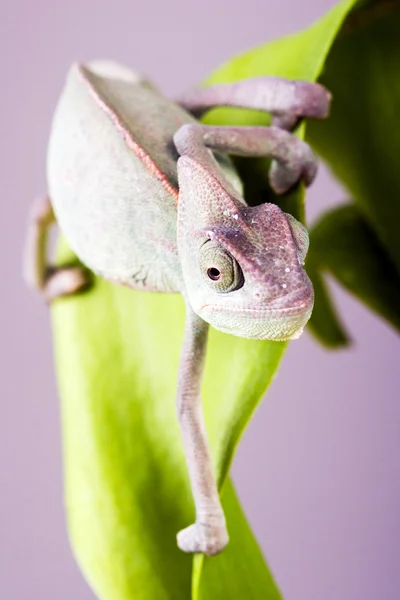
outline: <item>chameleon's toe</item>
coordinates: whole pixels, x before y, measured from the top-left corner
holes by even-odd
[[[271,125],[288,131],[293,131],[296,127],[300,119],[300,118],[296,113],[290,112],[284,112],[280,113],[275,113],[272,117],[271,121]]]
[[[293,131],[296,127],[301,119],[305,117],[321,119],[326,118],[329,114],[331,99],[332,98],[330,92],[320,84],[303,81],[291,81],[292,89],[293,103],[291,107],[281,112],[277,111],[272,114],[272,125],[288,131]]]
[[[319,84],[303,81],[292,81],[294,99],[293,106],[289,109],[279,112],[275,112],[272,116],[272,125],[286,130],[291,131],[296,127],[301,119],[305,117],[321,119],[325,118],[329,115],[331,96],[329,91]]]
[[[307,187],[314,181],[317,171],[317,160],[309,145],[294,137],[295,142],[288,153],[288,156],[285,162],[272,161],[269,176],[271,185],[274,191],[278,194],[282,194],[287,192],[292,188],[302,179]]]
[[[92,279],[88,271],[82,267],[78,266],[68,267],[52,268],[49,272],[43,290],[43,295],[47,303],[49,303],[59,297],[63,297],[75,294],[85,290],[91,286]]]
[[[186,552],[195,553],[203,553],[209,556],[217,554],[223,550],[227,544],[229,540],[228,534],[226,528],[225,523],[217,526],[208,526],[197,522],[180,531],[177,535],[177,542],[180,549]]]
[[[299,117],[308,117],[320,119],[326,118],[329,115],[330,105],[332,97],[330,92],[323,86],[317,83],[302,81],[297,81],[294,83],[296,90],[296,106],[295,111]]]

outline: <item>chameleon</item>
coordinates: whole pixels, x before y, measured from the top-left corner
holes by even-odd
[[[174,101],[168,99],[142,74],[112,61],[101,60],[71,65],[53,118],[47,154],[47,195],[33,202],[26,241],[25,277],[29,285],[40,292],[48,304],[57,298],[82,291],[88,286],[88,272],[81,266],[55,267],[49,263],[47,242],[48,230],[55,221],[81,263],[97,275],[109,281],[145,291],[179,293],[184,297],[186,315],[177,386],[177,411],[196,513],[196,521],[177,534],[177,545],[184,551],[216,555],[228,544],[227,527],[216,484],[201,408],[201,386],[209,325],[225,333],[252,339],[287,340],[299,337],[313,310],[313,286],[303,267],[309,241],[305,226],[271,202],[251,207],[244,201],[242,184],[230,156],[270,156],[269,185],[278,194],[284,194],[301,180],[309,186],[316,175],[316,159],[310,147],[291,132],[302,118],[325,118],[329,113],[330,93],[320,84],[264,76],[232,83],[190,89]],[[206,126],[198,119],[215,106],[231,106],[269,112],[272,118],[270,127]]]

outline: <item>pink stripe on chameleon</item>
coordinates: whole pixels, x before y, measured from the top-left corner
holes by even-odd
[[[178,202],[179,192],[170,182],[166,174],[162,172],[150,156],[133,138],[123,121],[109,105],[100,96],[86,76],[84,66],[77,64],[78,71],[89,90],[97,105],[109,116],[116,127],[123,137],[128,147],[142,162],[147,169],[162,185],[167,192]]]

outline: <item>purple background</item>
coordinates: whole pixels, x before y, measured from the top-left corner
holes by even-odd
[[[245,0],[190,1],[186,0],[115,0],[106,2],[99,0],[3,0],[0,6],[1,84],[1,128],[2,200],[0,204],[1,305],[0,320],[2,412],[0,423],[1,498],[0,597],[15,600],[88,600],[93,597],[72,558],[67,542],[62,504],[62,485],[59,422],[47,309],[25,290],[20,274],[24,227],[31,198],[45,188],[44,164],[49,122],[67,67],[73,59],[110,57],[149,73],[167,93],[174,93],[203,78],[212,68],[235,53],[279,35],[304,27],[334,4],[334,0]],[[400,404],[397,400],[399,380],[395,356],[399,351],[398,337],[383,323],[335,286],[335,294],[357,343],[352,350],[335,354],[324,351],[306,335],[291,345],[272,390],[245,434],[233,468],[234,478],[249,518],[287,600],[394,600],[399,598],[400,576],[399,562],[400,538],[399,497]],[[345,197],[340,187],[322,170],[308,200],[310,218]]]

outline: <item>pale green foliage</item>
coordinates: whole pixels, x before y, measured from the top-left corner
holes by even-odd
[[[250,599],[277,600],[281,597],[238,503],[231,482],[225,481],[236,445],[249,419],[272,379],[285,349],[285,343],[243,340],[212,331],[210,341],[203,392],[206,422],[231,537],[229,547],[220,555],[211,559],[186,555],[176,548],[176,531],[192,522],[194,512],[175,409],[175,389],[184,315],[182,298],[175,296],[136,292],[98,280],[89,293],[56,302],[52,307],[58,378],[62,404],[67,512],[71,542],[79,562],[90,584],[102,600],[187,600]],[[317,80],[345,18],[355,2],[346,0],[335,7],[322,19],[307,30],[251,51],[218,69],[210,81],[231,81],[258,75],[280,75],[300,79]],[[351,164],[351,177],[332,148],[340,144],[340,157],[348,139],[342,129],[334,134],[329,125],[313,125],[311,140],[315,141],[361,203],[372,183],[378,185],[372,174],[379,160],[374,156],[368,164],[369,178],[365,185],[362,166]],[[346,340],[327,297],[320,293],[321,304],[316,315],[328,318],[328,326],[319,330],[320,338],[339,344]],[[207,122],[252,124],[265,122],[265,116],[245,111],[218,110],[209,115]],[[314,276],[320,278],[320,269],[327,269],[340,277],[332,263],[343,259],[323,251],[324,241],[316,230],[314,234],[320,255],[312,255]],[[393,238],[385,233],[388,222],[376,216],[380,209],[372,202],[378,192],[374,186],[365,205],[369,218],[379,221],[378,233],[390,249]],[[267,187],[266,171],[258,163],[246,163],[255,169],[251,181],[243,168],[246,189],[255,194]],[[284,208],[299,216],[303,215],[302,190],[285,198]],[[349,152],[356,153],[360,143],[366,145],[360,124]],[[382,184],[383,206],[388,198],[390,183]],[[353,292],[363,297],[365,286],[353,283]],[[352,100],[363,103],[366,95],[351,92]],[[384,314],[385,308],[369,299],[370,305]],[[338,94],[338,115],[346,100]],[[328,87],[337,80],[326,73]],[[70,256],[64,247],[59,260]],[[369,85],[365,92],[373,96],[374,88]],[[352,40],[351,30],[345,39]],[[385,138],[381,131],[380,144]]]

